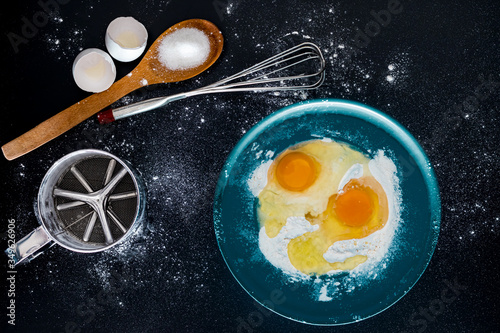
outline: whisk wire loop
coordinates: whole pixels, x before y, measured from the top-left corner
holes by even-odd
[[[321,51],[318,46],[310,42],[305,42],[268,58],[235,74],[209,85],[187,92],[164,97],[159,97],[128,105],[112,110],[112,119],[116,120],[140,113],[155,109],[173,101],[197,95],[225,92],[241,92],[250,91],[254,92],[288,90],[308,90],[318,88],[325,80],[325,69],[326,63]],[[97,117],[101,123],[110,122],[110,116]]]

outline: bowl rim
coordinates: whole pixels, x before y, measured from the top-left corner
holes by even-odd
[[[272,113],[261,120],[256,124],[241,138],[228,156],[219,177],[215,192],[213,208],[214,222],[214,227],[218,246],[227,267],[240,286],[257,302],[264,307],[281,316],[290,320],[314,326],[339,326],[361,321],[377,315],[394,305],[412,289],[419,280],[427,268],[433,256],[439,237],[441,221],[441,199],[436,175],[428,157],[414,136],[396,120],[388,115],[370,106],[354,101],[339,99],[324,98],[326,99],[313,99],[292,104],[284,107]],[[381,310],[360,319],[339,323],[315,323],[297,319],[281,313],[274,309],[269,308],[258,299],[242,284],[229,264],[221,246],[220,235],[217,231],[217,224],[221,222],[217,217],[218,203],[223,196],[232,168],[240,155],[257,136],[275,123],[290,117],[296,117],[311,112],[325,112],[354,117],[364,120],[380,128],[400,143],[414,160],[423,177],[425,185],[428,191],[430,218],[435,227],[431,244],[431,248],[427,251],[427,259],[418,276],[410,286],[390,304]]]

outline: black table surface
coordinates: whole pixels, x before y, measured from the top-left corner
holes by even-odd
[[[500,212],[500,130],[500,1],[455,1],[375,0],[363,1],[300,1],[198,0],[108,1],[33,0],[13,2],[1,12],[2,101],[0,142],[2,146],[49,117],[89,95],[75,85],[71,71],[73,60],[81,50],[92,47],[105,49],[104,34],[108,23],[118,16],[133,16],[145,25],[149,33],[148,47],[164,29],[187,18],[204,18],[218,25],[226,40],[220,60],[208,71],[188,81],[140,89],[113,105],[118,105],[188,90],[211,83],[302,41],[317,42],[327,59],[326,81],[317,91],[277,93],[237,93],[195,97],[102,127],[93,117],[31,153],[9,162],[1,158],[1,245],[7,248],[8,222],[14,223],[17,240],[38,226],[33,207],[43,175],[54,162],[66,154],[84,148],[102,149],[127,160],[140,172],[147,187],[147,213],[143,231],[118,248],[95,254],[78,254],[56,245],[15,273],[15,295],[8,295],[11,282],[2,277],[2,327],[15,332],[420,332],[499,332],[498,255]],[[244,134],[262,118],[287,105],[314,98],[338,98],[361,102],[385,112],[406,127],[420,142],[436,171],[442,198],[442,224],[436,251],[425,273],[408,294],[386,311],[358,323],[336,327],[318,327],[294,322],[263,309],[241,288],[226,266],[218,248],[213,228],[212,207],[216,183],[226,157]],[[129,73],[139,61],[116,63],[117,79]],[[10,325],[7,306],[15,299],[15,326]],[[458,297],[443,303],[442,294],[453,290]],[[2,261],[2,275],[9,271],[6,258]]]

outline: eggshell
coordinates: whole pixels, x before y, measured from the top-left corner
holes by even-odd
[[[106,52],[96,48],[91,48],[81,51],[74,61],[72,70],[74,79],[77,85],[83,90],[96,93],[106,90],[112,85],[116,77],[116,69],[112,59]]]
[[[143,24],[142,24],[132,17],[118,17],[111,22],[108,26],[105,37],[105,41],[106,47],[111,56],[117,60],[123,62],[129,62],[138,58],[144,51],[146,47],[148,36],[147,31]]]

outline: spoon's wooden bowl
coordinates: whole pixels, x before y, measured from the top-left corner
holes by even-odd
[[[143,59],[133,72],[134,75],[137,70],[139,75],[147,76],[148,84],[172,82],[177,82],[191,78],[201,73],[211,66],[218,58],[222,52],[223,42],[223,38],[221,33],[215,25],[208,21],[200,19],[190,19],[179,23],[169,28],[160,36],[155,41],[147,52]],[[205,62],[199,66],[190,69],[173,71],[165,68],[163,64],[159,61],[159,47],[164,37],[182,28],[195,28],[205,33],[209,39],[210,45],[210,52]]]

